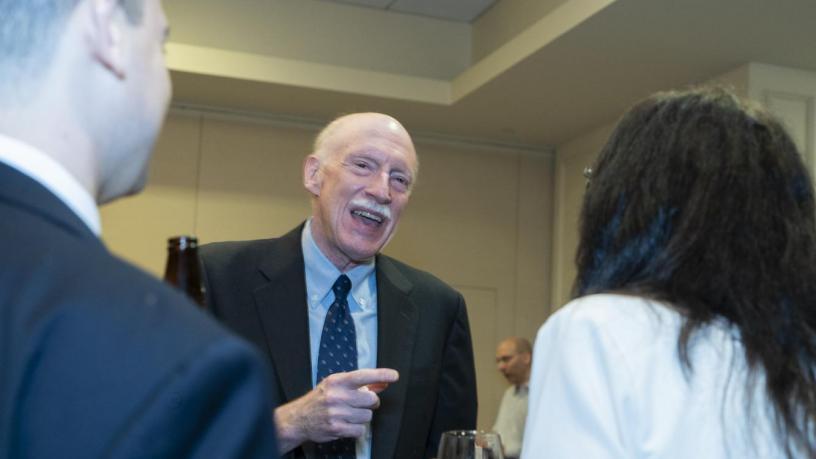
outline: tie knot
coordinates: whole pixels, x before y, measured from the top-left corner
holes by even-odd
[[[351,288],[351,282],[349,278],[345,274],[341,274],[337,279],[332,287],[332,291],[333,291],[336,299],[341,300],[345,300]]]

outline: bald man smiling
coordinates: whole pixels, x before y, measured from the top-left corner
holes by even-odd
[[[278,406],[275,416],[282,453],[289,453],[289,457],[388,458],[434,457],[441,433],[450,429],[475,429],[477,405],[474,363],[467,313],[463,296],[437,278],[379,253],[392,237],[412,193],[420,165],[410,135],[396,119],[380,113],[357,113],[333,120],[317,137],[313,150],[304,160],[303,183],[311,201],[312,215],[306,222],[278,239],[210,244],[202,248],[209,301],[217,317],[266,352],[276,372],[270,392]]]

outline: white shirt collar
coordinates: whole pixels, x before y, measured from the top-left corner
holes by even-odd
[[[526,382],[519,385],[514,385],[514,391],[516,395],[520,395],[522,394],[526,395],[529,391],[529,381]]]
[[[0,134],[0,161],[10,166],[41,184],[68,206],[88,227],[98,237],[101,233],[101,221],[99,212],[96,202],[87,190],[59,163],[38,149],[21,141]]]
[[[311,231],[311,218],[306,223],[301,236],[301,241],[304,258],[307,282],[307,293],[311,307],[317,307],[328,296],[335,281],[341,273],[328,259],[316,244]],[[368,284],[369,277],[373,274],[376,261],[372,258],[369,262],[356,266],[345,273],[351,281],[352,285],[351,294],[364,311],[373,307],[372,296],[376,294]]]

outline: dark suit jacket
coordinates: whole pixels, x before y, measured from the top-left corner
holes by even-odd
[[[112,256],[92,232],[59,199],[33,180],[0,162],[0,458],[219,458],[274,457],[276,448],[268,398],[268,373],[262,358],[248,344],[224,330],[180,294],[150,276]]]
[[[376,258],[378,306],[378,366],[397,369],[401,378],[381,394],[381,407],[375,412],[372,424],[372,457],[378,459],[401,458],[412,459],[435,456],[440,436],[446,430],[475,428],[477,409],[476,383],[471,341],[465,304],[461,295],[430,274],[417,270],[386,256],[380,255]],[[274,370],[271,392],[275,405],[285,403],[303,395],[312,388],[309,333],[304,263],[301,245],[302,225],[281,238],[275,239],[210,244],[202,247],[201,251],[210,304],[217,316],[237,332],[247,338],[268,354]],[[310,443],[293,451],[292,457],[313,457]]]

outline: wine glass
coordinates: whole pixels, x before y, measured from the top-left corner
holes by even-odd
[[[504,459],[503,450],[499,435],[494,432],[487,432],[471,430],[457,430],[444,432],[442,435],[437,455],[437,459]]]

